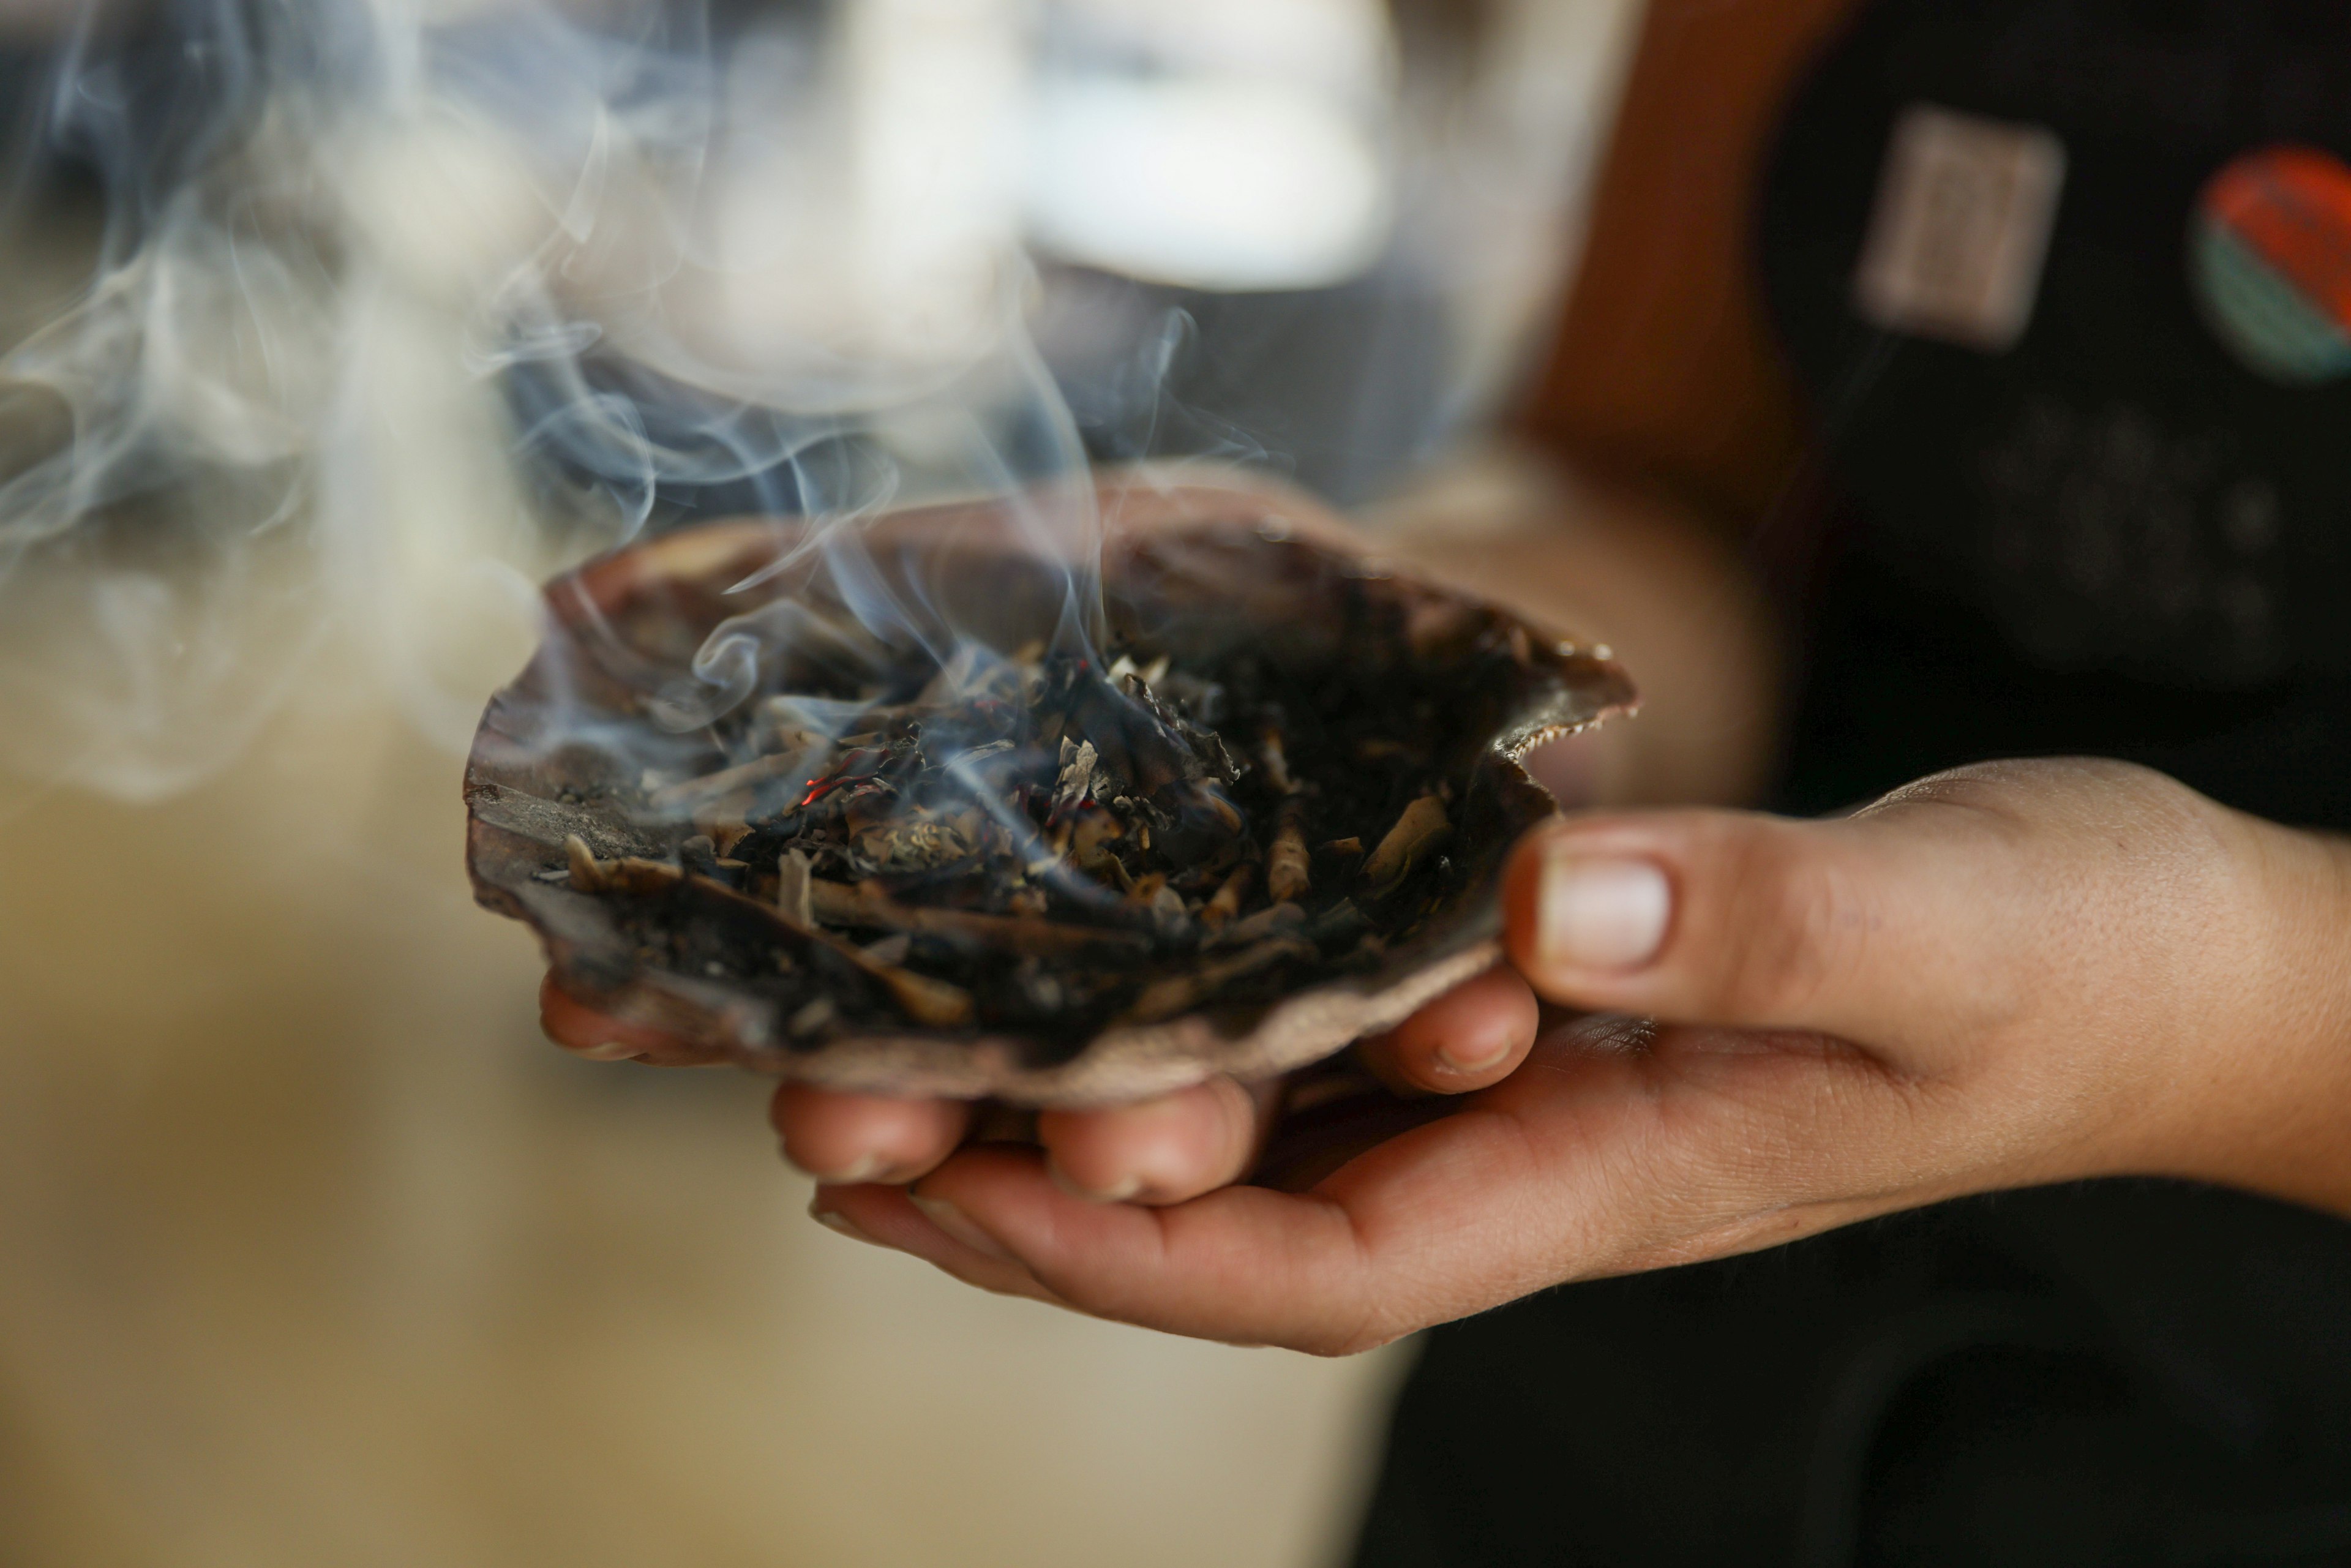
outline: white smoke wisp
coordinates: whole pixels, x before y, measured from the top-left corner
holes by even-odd
[[[0,359],[0,765],[137,800],[180,791],[232,760],[271,716],[313,650],[349,643],[428,735],[462,750],[488,687],[516,670],[538,634],[537,581],[550,570],[681,516],[759,509],[820,518],[808,548],[853,552],[858,522],[889,504],[949,493],[1045,496],[1024,512],[1042,550],[1083,562],[1094,518],[1077,432],[1019,326],[1025,265],[992,183],[1006,179],[990,107],[1018,89],[1017,0],[883,0],[850,9],[868,31],[904,13],[884,44],[776,27],[714,40],[706,16],[674,5],[574,16],[543,0],[170,0],[88,14],[49,43],[39,115],[21,127],[12,229],[19,240],[67,232],[78,203],[101,214],[77,300]],[[741,660],[714,645],[705,693],[682,695],[679,724],[705,722],[739,695]],[[891,71],[934,119],[858,135]]]

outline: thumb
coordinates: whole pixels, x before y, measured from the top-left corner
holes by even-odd
[[[1511,957],[1541,994],[1569,1006],[1735,1029],[1820,1031],[1872,1048],[1930,1047],[1939,1039],[1966,1039],[2012,1016],[2024,958],[2063,891],[2020,873],[2030,854],[2013,831],[1962,810],[1883,808],[1855,820],[1803,822],[1722,811],[1675,811],[1586,818],[1540,830],[1518,849],[1504,886]]]

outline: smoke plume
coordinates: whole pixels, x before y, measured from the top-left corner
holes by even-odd
[[[958,135],[971,95],[1014,91],[1018,62],[987,55],[988,0],[925,0],[920,35],[963,53],[958,69],[926,85],[922,50],[888,56],[937,117],[876,136],[857,121],[871,108],[820,62],[881,45],[819,38],[792,13],[749,27],[679,5],[569,10],[538,0],[191,0],[83,11],[54,31],[6,39],[25,111],[11,131],[10,254],[47,262],[63,306],[0,363],[0,762],[137,800],[180,790],[227,762],[268,719],[309,655],[349,644],[426,732],[461,748],[489,685],[518,666],[538,632],[537,580],[559,566],[681,519],[754,511],[821,518],[799,548],[829,552],[853,589],[859,523],[887,506],[948,494],[1017,494],[1039,550],[1077,564],[1071,620],[1082,622],[1092,513],[1075,428],[1020,327],[1025,264],[984,195],[1009,151]],[[724,626],[663,711],[677,728],[707,723],[745,695],[772,625]],[[921,606],[847,591],[852,614],[919,629]],[[915,0],[857,8],[860,28]]]

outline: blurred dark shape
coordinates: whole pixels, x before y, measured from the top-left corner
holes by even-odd
[[[517,361],[501,372],[507,402],[514,417],[519,446],[536,476],[549,485],[598,489],[614,497],[654,531],[741,513],[788,516],[853,507],[887,484],[886,465],[869,438],[822,417],[799,416],[713,393],[660,374],[617,354],[592,351],[575,360]],[[660,458],[656,472],[611,440],[609,427],[626,428]]]
[[[1205,456],[1272,469],[1343,505],[1373,497],[1423,457],[1447,427],[1443,368],[1449,339],[1444,300],[1393,259],[1367,276],[1322,288],[1277,292],[1223,293],[1151,283],[1089,269],[1060,268],[1048,272],[1045,304],[1035,323],[1039,341],[1096,461]]]
[[[1032,330],[1094,462],[1207,457],[1278,473],[1344,505],[1374,496],[1423,459],[1450,427],[1443,368],[1449,339],[1443,298],[1395,264],[1324,289],[1226,294],[1147,282],[1086,268],[1049,267]],[[871,437],[830,422],[749,405],[685,385],[614,355],[593,353],[573,365],[516,364],[505,375],[524,448],[570,483],[609,486],[635,497],[650,480],[613,463],[613,447],[596,433],[569,434],[589,405],[632,425],[664,452],[663,475],[644,501],[653,529],[737,513],[842,509],[872,496],[884,464]],[[1009,431],[999,436],[1013,472],[1050,471],[1050,433]],[[755,454],[792,451],[782,464],[759,462]]]
[[[1447,360],[1454,338],[1441,286],[1393,249],[1366,274],[1322,287],[1232,293],[1150,282],[1084,267],[1048,265],[1034,327],[1046,364],[1068,398],[1091,456],[1101,462],[1207,455],[1276,471],[1343,505],[1379,495],[1454,428]],[[158,204],[250,131],[266,96],[243,52],[189,47],[188,39],[240,24],[238,8],[187,0],[155,11],[99,19],[51,44],[24,37],[0,47],[0,132],[16,222],[53,223],[68,209],[105,214],[108,256],[131,255]],[[518,363],[504,371],[520,438],[550,484],[613,488],[654,528],[748,509],[789,513],[854,503],[862,472],[877,461],[864,438],[816,425],[782,442],[795,455],[775,464],[780,434],[796,417],[715,396],[604,352],[569,367]],[[820,32],[838,8],[823,0],[714,0],[708,6],[641,4],[614,6],[581,24],[680,53],[723,57],[751,29]],[[1400,7],[1401,43],[1423,68],[1441,74],[1476,41],[1485,7],[1427,2]],[[372,67],[365,37],[322,5],[280,46],[310,55],[318,91]],[[561,400],[584,394],[672,457],[657,483],[612,470],[616,455],[565,430],[581,413]]]
[[[1831,810],[1899,779],[1983,756],[2090,753],[2143,761],[2236,806],[2284,821],[2335,821],[2351,807],[2351,767],[2337,716],[2351,681],[2351,475],[2337,456],[2351,412],[2351,380],[2283,382],[2231,349],[2198,278],[2190,246],[2217,172],[2283,142],[2351,159],[2351,12],[2287,3],[1887,0],[1866,9],[1801,89],[1768,178],[1757,242],[1768,300],[1820,428],[1823,466],[1834,489],[1813,624],[1813,692],[1797,719],[1804,777],[1793,803]],[[1855,265],[1877,207],[1890,127],[1921,101],[1989,125],[2042,127],[2065,147],[2065,185],[2029,330],[1998,355],[1873,325],[1854,306]]]

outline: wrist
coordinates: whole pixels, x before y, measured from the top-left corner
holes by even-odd
[[[2351,840],[2293,830],[2240,816],[2246,837],[2251,910],[2241,940],[2228,944],[2210,1006],[2200,1010],[2202,1048],[2184,1054],[2175,1140],[2182,1158],[2176,1173],[2351,1216]]]

